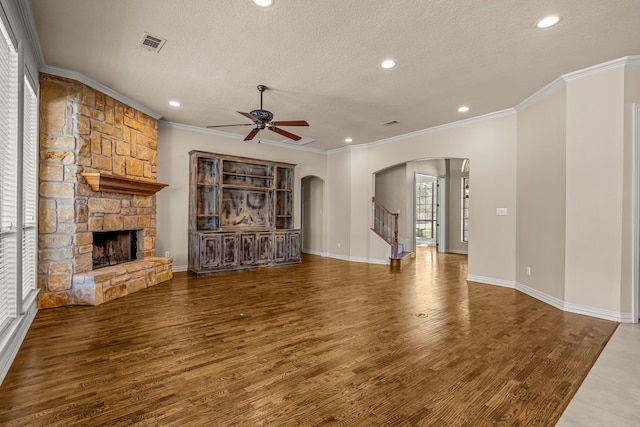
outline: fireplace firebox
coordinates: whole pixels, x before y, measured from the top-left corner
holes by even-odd
[[[93,269],[111,266],[132,261],[138,259],[138,247],[137,240],[138,230],[126,230],[122,231],[93,232],[93,251],[92,255],[93,263]]]

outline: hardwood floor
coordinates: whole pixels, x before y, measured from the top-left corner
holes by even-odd
[[[618,324],[563,312],[514,290],[466,281],[466,255],[438,254],[427,247],[419,251],[415,261],[394,272],[386,266],[362,264],[305,255],[302,265],[198,278],[179,272],[172,281],[96,307],[66,307],[39,312],[0,390],[0,426],[133,426],[256,426],[331,425],[354,426],[409,426],[554,425]]]

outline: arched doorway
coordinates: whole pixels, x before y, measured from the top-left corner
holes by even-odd
[[[307,176],[302,178],[301,183],[301,216],[302,252],[307,253],[324,256],[326,251],[324,225],[324,180],[316,176]]]

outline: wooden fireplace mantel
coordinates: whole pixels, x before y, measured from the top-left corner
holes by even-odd
[[[148,196],[153,195],[160,190],[169,185],[151,181],[141,180],[106,174],[98,172],[87,172],[82,174],[93,191],[100,191]]]

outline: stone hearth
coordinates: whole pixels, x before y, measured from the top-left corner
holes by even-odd
[[[38,279],[40,308],[79,304],[100,304],[172,278],[172,259],[156,257],[156,195],[93,191],[81,173],[96,172],[146,182],[157,182],[157,120],[90,87],[74,80],[41,73],[39,219],[39,260]],[[93,270],[93,232],[137,230],[138,260]]]

